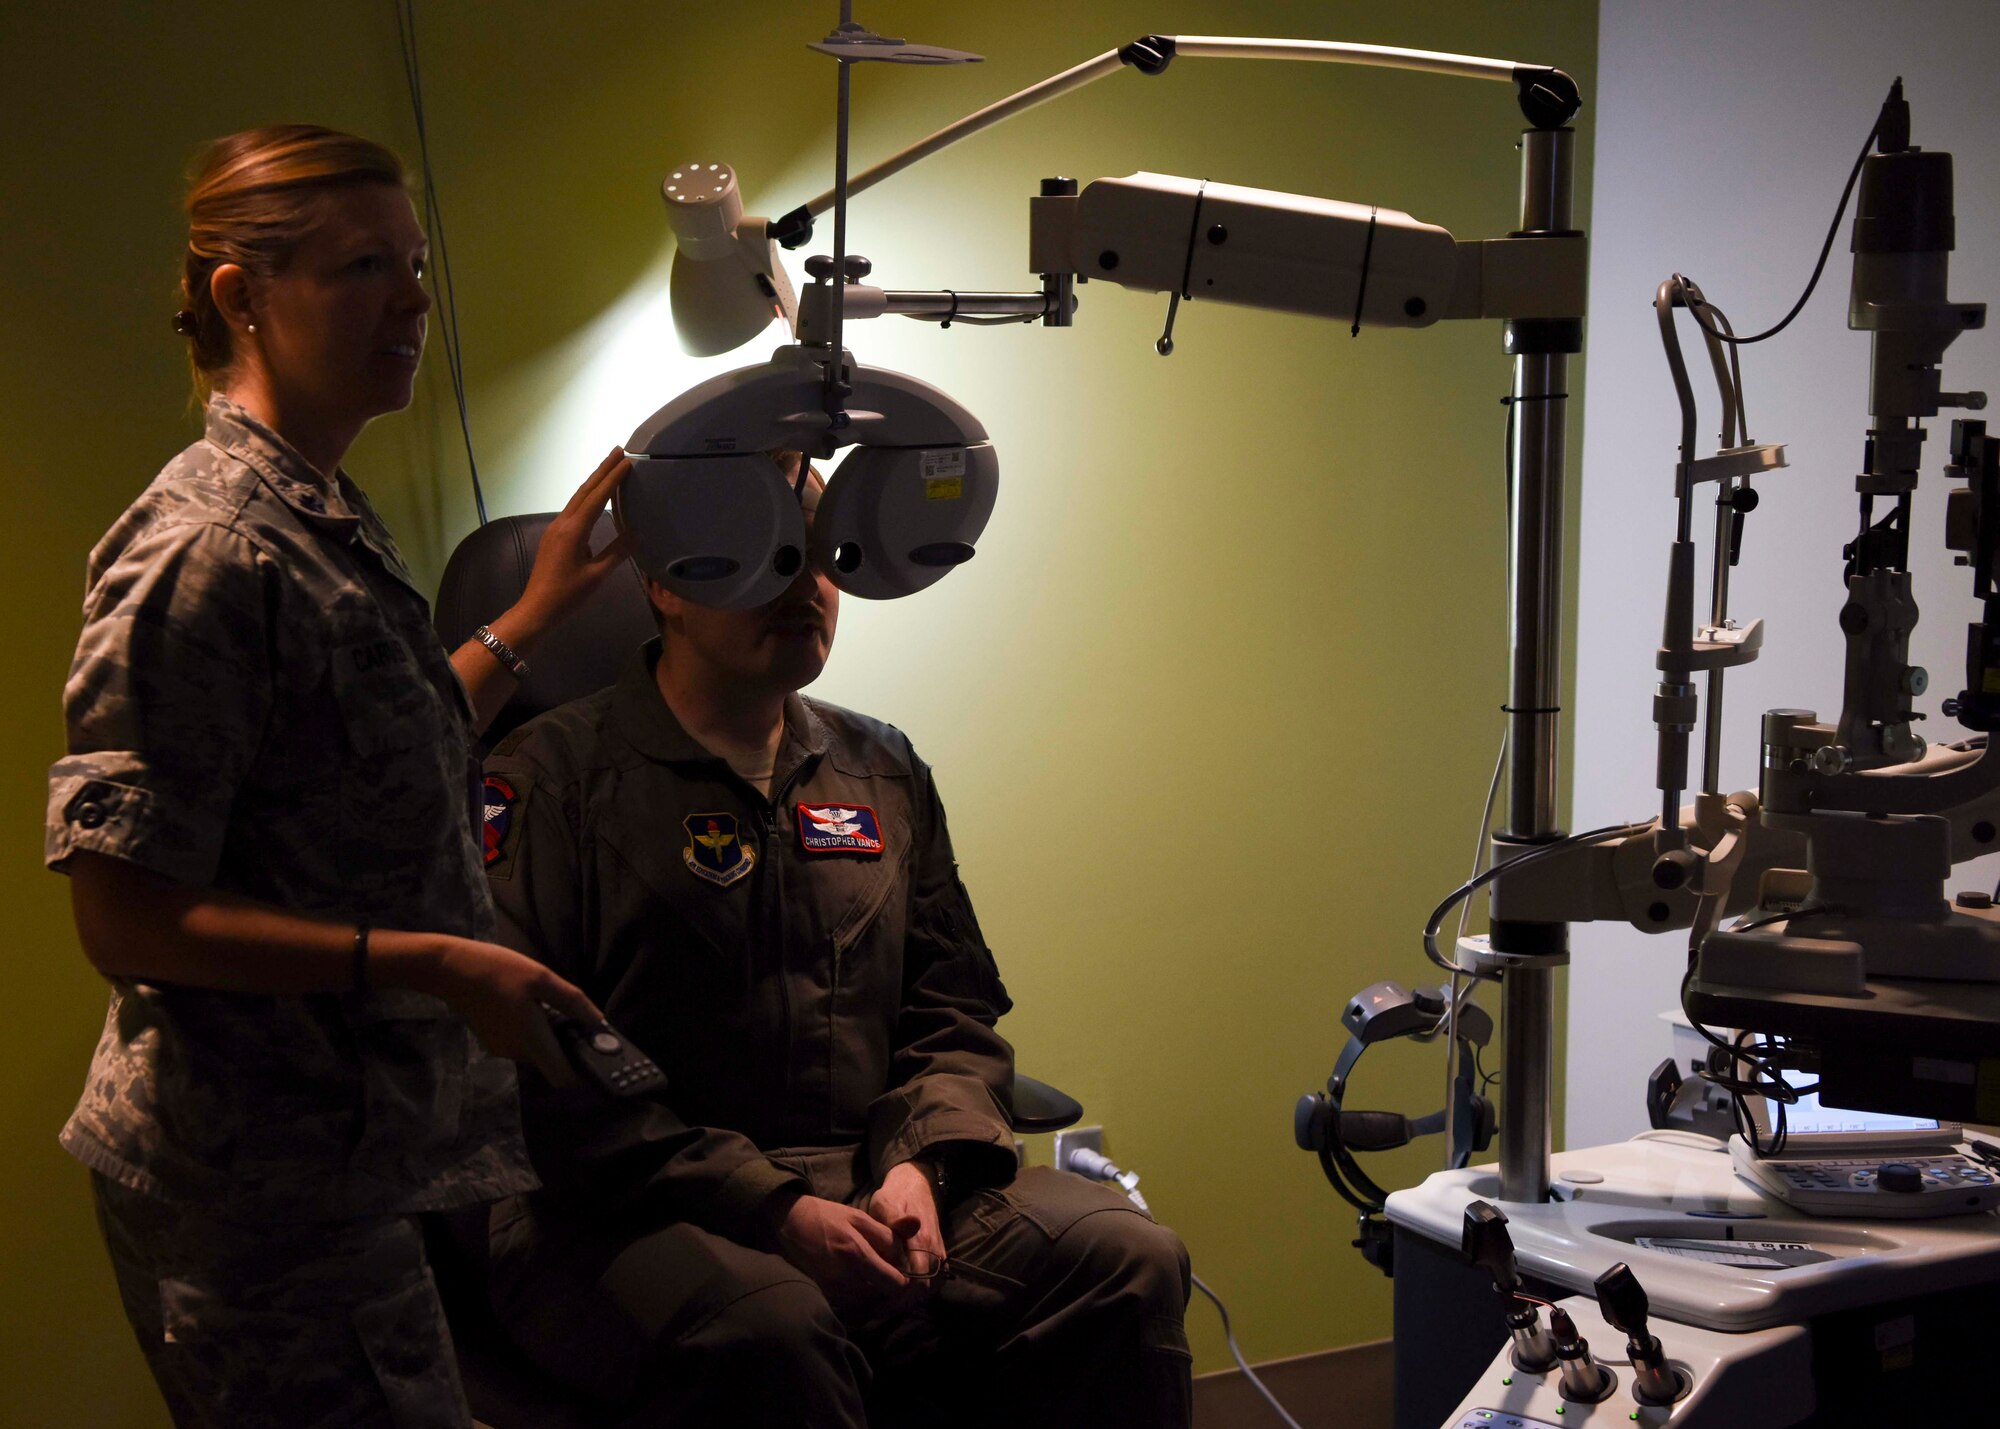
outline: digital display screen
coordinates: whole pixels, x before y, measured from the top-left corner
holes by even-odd
[[[1817,1093],[1808,1093],[1786,1108],[1787,1134],[1848,1133],[1886,1133],[1933,1130],[1940,1126],[1938,1120],[1824,1106]],[[1811,1073],[1787,1070],[1781,1072],[1788,1084],[1796,1088],[1812,1085],[1816,1079]]]

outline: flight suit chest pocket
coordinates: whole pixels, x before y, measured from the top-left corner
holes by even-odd
[[[832,858],[815,867],[815,898],[828,941],[825,966],[828,980],[825,1074],[829,1093],[829,1127],[843,1134],[865,1133],[868,1106],[888,1084],[892,1036],[902,1001],[903,957],[908,925],[907,839],[903,827],[884,828],[886,848],[879,858]]]
[[[837,955],[845,952],[870,933],[888,910],[893,895],[905,888],[904,869],[908,854],[906,829],[898,823],[884,829],[886,849],[875,857],[831,857],[815,860],[812,866],[813,892],[819,918]],[[897,916],[892,932],[899,940],[903,921]]]
[[[894,1015],[902,980],[902,956],[908,925],[907,849],[899,827],[881,858],[829,860],[814,867],[812,880],[815,909],[826,943],[832,1012],[835,1017],[856,1016],[868,1019]]]

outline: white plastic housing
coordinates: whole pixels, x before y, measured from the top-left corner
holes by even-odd
[[[750,451],[821,449],[830,428],[823,404],[824,363],[815,351],[789,344],[778,349],[767,363],[735,369],[703,381],[657,410],[634,431],[626,446],[632,456],[688,456]],[[968,445],[988,439],[979,419],[942,390],[906,374],[854,363],[848,358],[851,388],[846,404],[851,423],[833,436],[833,446],[927,446]]]
[[[981,422],[946,393],[906,374],[851,363],[846,425],[834,433],[823,405],[824,360],[819,350],[793,345],[778,349],[768,362],[711,377],[657,410],[626,443],[635,468],[624,484],[622,518],[636,534],[642,568],[687,598],[706,605],[746,606],[774,597],[784,586],[746,581],[740,590],[724,577],[691,581],[684,563],[690,558],[729,555],[749,573],[751,552],[763,541],[767,559],[777,543],[799,541],[774,508],[781,506],[797,521],[797,504],[767,452],[859,446],[832,474],[814,520],[815,548],[824,554],[824,568],[842,589],[868,599],[909,594],[942,578],[982,533],[997,497],[998,461]],[[728,481],[748,473],[779,494],[769,500],[730,488]],[[858,559],[840,559],[841,546],[858,547]]]
[[[689,164],[670,172],[662,182],[662,195],[677,245],[670,278],[671,309],[677,337],[689,355],[709,356],[727,352],[751,340],[779,318],[791,324],[796,314],[796,297],[763,217],[745,217],[734,172],[727,164]]]
[[[804,565],[805,528],[798,501],[778,464],[760,451],[727,455],[647,458],[637,454],[616,500],[620,528],[634,533],[638,565],[653,579],[687,600],[714,608],[752,608],[780,597]]]
[[[1030,265],[1035,272],[1061,271],[1154,293],[1184,289],[1190,298],[1359,322],[1365,327],[1426,327],[1446,314],[1459,266],[1454,239],[1446,229],[1414,220],[1404,212],[1315,197],[1143,172],[1127,177],[1092,181],[1070,205],[1058,200],[1037,207]]]
[[[662,194],[679,251],[695,261],[714,262],[733,258],[737,228],[743,218],[743,207],[734,170],[724,163],[688,164],[671,171],[662,182]]]
[[[989,442],[974,444],[916,448],[864,447],[851,454],[834,473],[817,511],[810,537],[811,558],[842,591],[867,599],[893,599],[928,587],[969,558],[996,505],[998,458]]]

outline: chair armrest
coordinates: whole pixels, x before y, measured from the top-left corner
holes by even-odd
[[[1016,1072],[1013,1083],[1013,1103],[1012,1126],[1017,1133],[1037,1133],[1058,1131],[1073,1125],[1081,1119],[1084,1110],[1079,1102],[1054,1086]]]

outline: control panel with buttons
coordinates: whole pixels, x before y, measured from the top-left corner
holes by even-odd
[[[1806,1213],[1847,1217],[1912,1219],[1978,1213],[2000,1206],[2000,1171],[1959,1148],[1926,1148],[1922,1154],[1905,1151],[1883,1151],[1870,1155],[1851,1149],[1841,1155],[1809,1152],[1760,1157],[1738,1137],[1731,1141],[1732,1163],[1739,1174],[1765,1193]]]
[[[627,1038],[607,1022],[585,1023],[546,1003],[541,1005],[568,1062],[587,1083],[614,1097],[628,1098],[649,1096],[665,1090],[668,1080],[655,1063]]]

